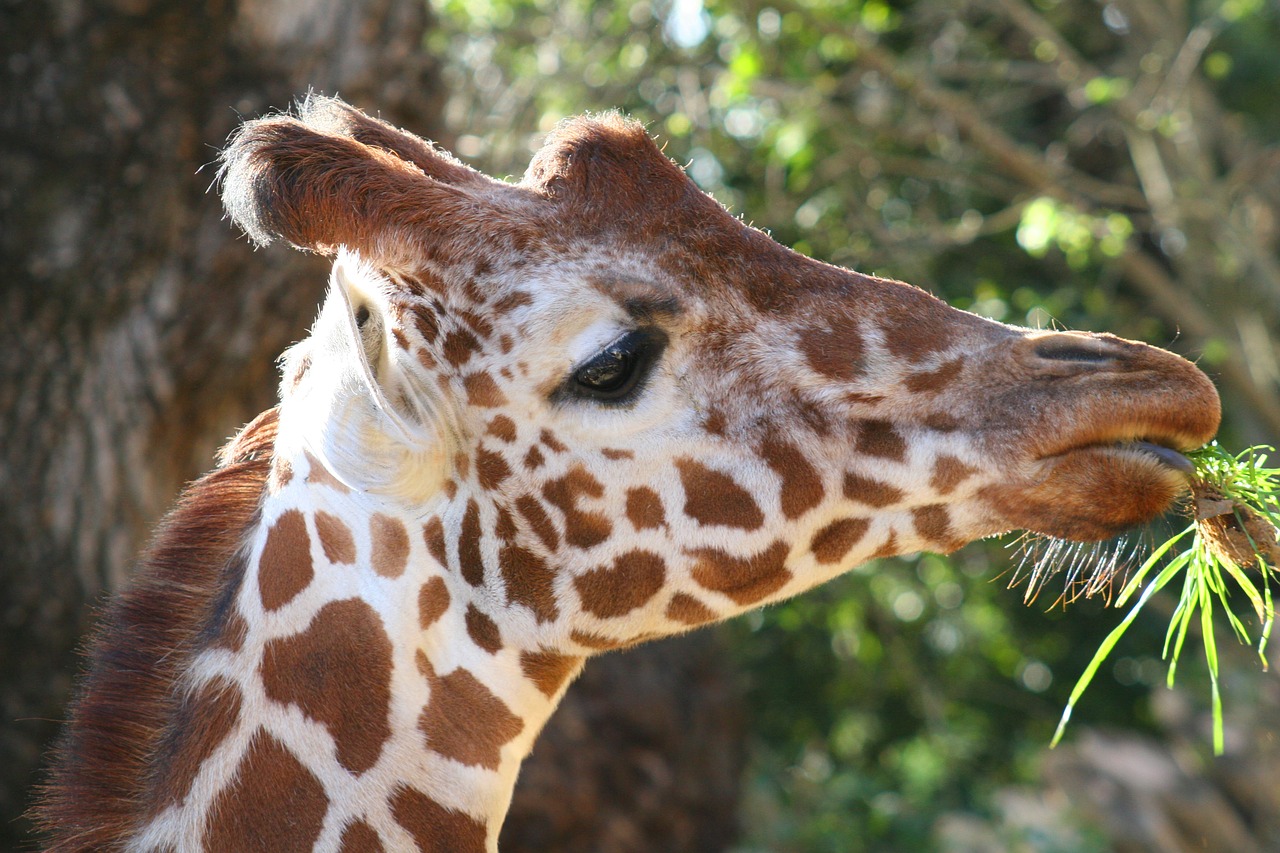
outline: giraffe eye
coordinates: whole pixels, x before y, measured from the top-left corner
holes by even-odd
[[[620,402],[630,397],[641,387],[666,342],[666,336],[657,330],[643,329],[626,333],[578,368],[562,390],[574,396],[602,402]]]

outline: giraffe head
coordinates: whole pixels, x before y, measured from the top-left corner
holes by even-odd
[[[552,134],[518,185],[489,179],[419,139],[333,100],[312,97],[292,115],[247,123],[224,154],[224,200],[233,218],[260,244],[282,239],[302,249],[336,256],[330,291],[312,334],[287,359],[278,445],[298,444],[351,489],[378,496],[418,523],[428,553],[471,586],[514,641],[581,654],[685,629],[805,590],[871,557],[921,550],[949,551],[980,537],[1020,528],[1080,541],[1105,538],[1163,512],[1185,486],[1183,451],[1207,441],[1218,428],[1219,400],[1210,381],[1190,363],[1165,351],[1105,335],[1030,331],[964,313],[907,284],[860,275],[795,254],[728,213],[664,156],[638,124],[613,115],[571,120]]]

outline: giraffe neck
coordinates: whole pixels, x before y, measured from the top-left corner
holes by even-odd
[[[186,741],[180,761],[204,758],[191,775],[187,791],[144,829],[136,850],[175,844],[180,849],[246,849],[265,837],[291,849],[337,849],[362,838],[377,838],[385,849],[494,850],[521,763],[582,660],[523,649],[520,636],[504,636],[490,615],[496,605],[487,590],[451,573],[434,554],[433,530],[446,524],[428,506],[411,518],[395,515],[380,500],[348,489],[309,454],[278,455],[256,529],[248,543],[248,567],[220,642],[195,657],[189,676],[190,717],[215,719],[217,743]],[[280,822],[282,808],[294,817]]]

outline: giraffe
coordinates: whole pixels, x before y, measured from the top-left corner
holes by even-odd
[[[1022,330],[956,310],[916,287],[826,265],[785,249],[701,192],[636,123],[614,113],[568,120],[552,133],[518,184],[490,179],[425,141],[334,99],[311,95],[290,112],[245,123],[222,154],[222,199],[232,219],[259,245],[280,241],[334,258],[327,294],[311,334],[284,355],[279,405],[248,424],[161,524],[131,584],[105,615],[38,813],[54,850],[494,851],[522,759],[587,657],[731,617],[811,588],[869,559],[923,550],[944,551],[1015,528],[1076,540],[1104,539],[1163,512],[1186,488],[1187,451],[1215,435],[1220,401],[1208,377],[1178,355],[1106,334]]]

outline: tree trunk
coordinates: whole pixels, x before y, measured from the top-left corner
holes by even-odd
[[[91,606],[125,580],[134,555],[183,482],[210,466],[215,447],[275,398],[274,358],[312,322],[326,277],[323,263],[283,249],[255,254],[223,219],[217,199],[207,194],[217,150],[239,120],[284,106],[311,87],[346,98],[417,132],[442,136],[436,67],[420,46],[429,23],[425,2],[357,0],[339,4],[274,0],[186,3],[169,0],[0,0],[0,42],[7,65],[0,80],[0,252],[6,279],[0,290],[4,340],[0,374],[0,791],[0,848],[15,847],[28,829],[16,817],[24,809],[42,752],[57,728],[77,664],[73,651],[92,620]],[[697,813],[712,834],[730,834],[737,773],[731,690],[715,642],[703,637],[682,653],[665,647],[599,661],[570,701],[568,730],[555,722],[528,768],[528,776],[555,784],[521,786],[505,840],[511,846],[601,846],[582,833],[597,821],[589,810],[547,816],[554,802],[590,803],[603,814],[624,813],[646,792],[663,791],[661,813]],[[627,790],[600,776],[603,767],[636,751],[599,734],[610,731],[649,737],[656,744]],[[714,849],[698,831],[637,821],[635,849]],[[629,670],[665,674],[643,695],[621,674]],[[705,770],[688,765],[710,749],[728,756]],[[668,782],[697,772],[705,788]]]

